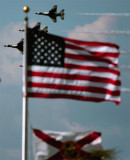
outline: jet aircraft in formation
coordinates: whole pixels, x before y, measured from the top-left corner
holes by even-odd
[[[32,29],[35,31],[36,30],[40,29],[40,25],[41,25],[39,21]],[[19,31],[24,32],[24,29],[19,29]]]
[[[40,29],[40,27],[41,23],[39,22],[32,28],[34,31]],[[46,26],[41,30],[47,33],[48,31],[48,26]],[[24,29],[19,29],[19,31],[24,32]]]
[[[4,45],[4,47],[6,47],[17,48],[23,55],[23,39],[15,45],[10,44],[8,45]]]
[[[64,19],[64,13],[65,15],[64,10],[63,8],[60,12],[57,12],[57,5],[54,5],[52,9],[47,12],[36,12],[35,14],[48,16],[54,21],[52,22],[57,22],[57,17],[59,16],[63,21]]]
[[[8,45],[4,45],[4,47],[6,47],[17,48],[23,55],[23,49],[24,39],[23,39],[15,45],[10,44]],[[40,29],[40,23],[38,23],[31,29],[36,30]],[[48,31],[48,26],[44,27],[42,31],[47,33]],[[18,30],[24,32],[24,29],[23,29]]]
[[[64,13],[65,15],[64,10],[63,8],[60,12],[57,12],[57,5],[54,5],[52,9],[47,12],[36,12],[35,14],[48,16],[55,22],[57,22],[57,17],[59,16],[63,21],[64,19]],[[10,44],[8,45],[4,45],[4,47],[8,47],[17,48],[23,55],[23,44],[24,40],[22,39],[20,42],[15,45]],[[41,25],[39,22],[31,29],[36,30],[40,29],[40,25]],[[48,26],[45,26],[42,31],[46,32],[47,34],[48,30]],[[24,29],[23,29],[18,30],[24,32]]]

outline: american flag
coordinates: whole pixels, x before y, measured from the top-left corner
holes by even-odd
[[[51,98],[64,98],[77,100],[98,102],[107,101],[112,101],[116,103],[116,104],[120,104],[120,88],[121,84],[120,77],[120,72],[118,68],[119,46],[111,43],[93,42],[84,41],[62,37],[57,36],[50,34],[48,34],[40,30],[34,31],[29,28],[28,49],[28,97]]]

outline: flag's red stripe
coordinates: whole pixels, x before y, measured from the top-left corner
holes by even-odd
[[[88,86],[90,87],[82,86],[73,86],[69,85],[57,84],[44,83],[28,82],[28,87],[33,88],[33,87],[40,88],[56,89],[63,90],[73,91],[77,91],[78,93],[78,91],[85,92],[97,93],[102,94],[108,94],[114,96],[120,96],[120,92],[119,90],[115,91],[117,90],[111,91],[111,90],[99,87],[92,87]]]
[[[39,130],[35,129],[33,131],[36,136],[45,142],[59,149],[61,147],[62,143],[63,142],[58,141],[51,137]]]
[[[83,50],[89,52],[89,50],[87,50],[84,48],[80,46],[78,46],[71,44],[66,44],[65,48],[71,49],[74,50]]]
[[[81,148],[85,145],[92,143],[93,141],[100,137],[101,137],[101,133],[95,132],[91,133],[90,135],[88,135],[85,137],[81,139],[77,142],[78,146],[79,144]]]
[[[67,43],[66,48],[73,50],[77,50],[77,52],[80,52],[80,50],[85,51],[87,54],[87,52],[91,55],[93,55],[96,59],[96,57],[103,58],[119,58],[119,52],[113,53],[115,52],[110,52],[108,53],[104,51],[105,52],[102,51],[101,53],[100,51],[98,52],[88,50],[79,46],[77,46],[68,44]],[[80,56],[83,55],[81,52]],[[74,55],[76,55],[75,53]]]
[[[114,58],[118,59],[119,57],[119,52],[113,53],[115,52],[110,53],[109,51],[109,53],[105,52],[96,52],[92,51],[94,52],[91,51],[91,54],[94,56],[96,56],[104,58]]]
[[[67,53],[65,53],[65,58],[68,58],[78,60],[86,61],[87,63],[87,61],[90,62],[88,61],[93,62],[101,62],[111,64],[116,67],[117,67],[117,64],[108,59],[102,58],[103,57],[92,56],[86,55],[82,55],[78,56],[80,55],[75,55]]]
[[[113,53],[115,52],[110,52],[108,53],[104,51],[100,52],[102,51],[95,52],[97,51],[92,51],[88,49],[84,48],[80,46],[76,46],[72,44],[66,44],[66,47],[65,48],[73,50],[77,50],[77,52],[80,52],[80,50],[83,51],[85,51],[87,55],[87,52],[91,54],[92,54],[92,55],[97,57],[97,56],[101,58],[111,57],[112,58],[118,58],[119,56],[119,52]]]
[[[90,97],[86,97],[74,95],[59,94],[52,94],[40,93],[34,92],[36,93],[28,92],[28,97],[32,97],[43,98],[64,98],[76,100],[87,101],[99,102],[106,101],[106,99],[104,98]],[[120,103],[120,101],[112,100],[107,99],[107,101],[112,101],[116,103],[118,106]]]
[[[56,154],[52,156],[47,159],[44,160],[64,160],[61,155],[59,151],[57,154],[56,152]]]
[[[67,43],[67,41],[70,42],[80,45],[82,45],[90,47],[97,47],[106,46],[113,47],[117,49],[119,49],[119,46],[115,44],[111,43],[95,42],[90,42],[78,40],[64,37],[64,39]]]
[[[87,52],[93,55],[93,56],[97,56],[101,58],[105,58],[107,57],[111,58],[109,57],[114,58],[118,58],[119,56],[119,52],[112,52],[98,51],[92,51],[88,49],[84,48],[80,46],[77,46],[73,44],[66,44],[65,48],[73,50],[77,50],[77,52],[80,52],[80,50],[83,51],[85,51],[87,55]],[[81,54],[82,56],[82,53]]]
[[[64,68],[72,69],[85,70],[93,71],[94,73],[94,71],[97,72],[102,72],[107,73],[105,72],[110,73],[117,75],[121,75],[120,74],[119,70],[114,70],[110,68],[104,67],[90,66],[84,66],[86,65],[83,66],[75,64],[69,64],[65,63],[64,66]]]
[[[72,75],[70,74],[56,73],[40,72],[36,71],[28,71],[28,76],[36,77],[51,78],[57,78],[69,80],[83,80],[87,81],[104,83],[109,84],[107,83],[112,84],[113,84],[117,86],[120,86],[121,84],[120,80],[114,80],[109,78],[105,78],[93,76],[81,75],[74,74]]]

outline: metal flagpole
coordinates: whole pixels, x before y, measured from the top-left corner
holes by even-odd
[[[28,43],[27,45],[28,40],[28,36],[27,32],[28,26],[28,19],[27,14],[24,21],[25,25],[25,30],[24,34],[25,32],[24,41],[24,47],[23,62],[23,115],[22,119],[23,117],[22,122],[22,160],[27,160],[28,154],[27,155],[28,151],[28,105],[27,90],[27,59]],[[25,13],[28,13],[29,11],[29,7],[24,7],[23,9]]]

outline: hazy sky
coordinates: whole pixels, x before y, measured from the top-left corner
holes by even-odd
[[[16,44],[23,38],[24,34],[17,30],[24,28],[24,20],[25,14],[22,9],[27,5],[30,7],[30,13],[28,14],[29,20],[29,26],[33,27],[37,22],[41,22],[41,28],[47,25],[49,29],[49,32],[57,35],[91,41],[99,41],[115,43],[119,45],[121,50],[130,51],[130,35],[118,34],[105,34],[83,33],[75,33],[76,30],[82,31],[89,30],[130,31],[130,17],[108,16],[95,16],[77,15],[80,13],[130,13],[130,0],[0,0],[0,14],[1,16],[0,23],[0,76],[1,80],[0,85],[0,160],[21,160],[22,116],[22,69],[18,66],[22,64],[22,54],[16,49],[3,47],[4,44]],[[104,102],[100,103],[86,102],[62,99],[29,99],[29,126],[43,130],[70,131],[76,131],[93,130],[102,132],[102,141],[104,149],[116,148],[120,151],[118,155],[119,160],[130,160],[130,150],[129,152],[130,144],[130,93],[121,92],[121,104],[118,106],[112,102]],[[121,54],[119,60],[119,65],[121,72],[122,89],[126,88],[130,88],[130,52],[127,54]],[[59,18],[57,23],[53,23],[53,21],[47,17],[34,14],[35,12],[46,11],[52,8],[56,3],[58,6],[58,11],[65,8],[65,19],[64,21]],[[29,128],[29,160],[33,160],[32,153],[32,142],[31,131]]]

